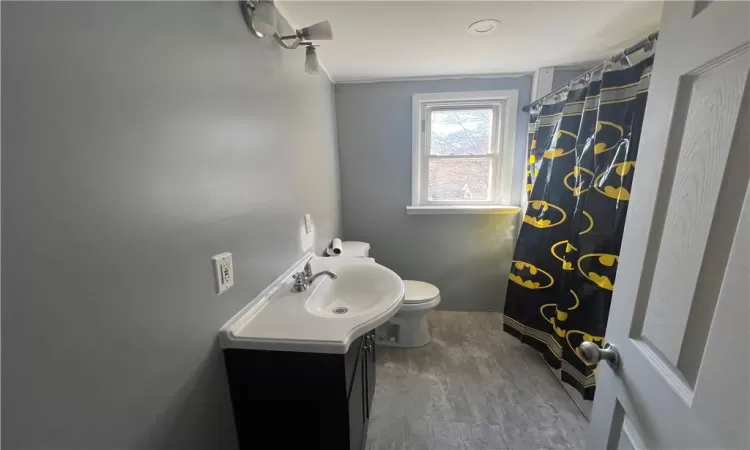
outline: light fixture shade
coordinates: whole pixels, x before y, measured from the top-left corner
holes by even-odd
[[[273,35],[276,31],[278,13],[272,2],[266,1],[259,1],[255,6],[252,19],[253,26],[256,30],[264,35]]]
[[[304,40],[332,40],[333,38],[331,24],[327,21],[323,21],[301,29],[299,33]]]
[[[309,74],[314,74],[318,73],[320,68],[315,47],[313,46],[306,46],[305,65],[305,71]]]

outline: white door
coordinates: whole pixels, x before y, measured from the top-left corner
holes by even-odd
[[[749,2],[665,2],[631,198],[605,340],[617,348],[620,358],[619,369],[600,361],[592,418],[586,442],[589,449],[750,449],[750,204],[748,186],[750,167],[750,87],[747,82],[750,65],[750,6]]]

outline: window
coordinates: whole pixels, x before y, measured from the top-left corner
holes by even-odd
[[[413,95],[413,133],[412,204],[406,209],[413,213],[439,212],[500,211],[512,212],[509,206],[512,177],[512,160],[515,137],[515,118],[517,111],[517,91],[477,92],[428,94]]]

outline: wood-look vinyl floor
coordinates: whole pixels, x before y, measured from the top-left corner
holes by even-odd
[[[583,449],[586,420],[534,350],[502,331],[502,314],[494,313],[432,311],[428,317],[433,340],[427,346],[415,349],[377,348],[377,381],[367,438],[367,450],[480,450]]]

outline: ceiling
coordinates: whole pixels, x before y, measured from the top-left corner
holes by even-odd
[[[540,67],[561,66],[585,67],[587,63],[608,57],[644,37],[658,28],[661,12],[661,2],[629,1],[454,1],[278,1],[279,8],[292,25],[299,27],[328,19],[333,27],[334,40],[323,42],[318,50],[320,60],[334,82],[377,80],[395,78],[506,74],[532,71]],[[487,35],[470,34],[468,28],[471,23],[488,17],[502,22],[495,31]]]

